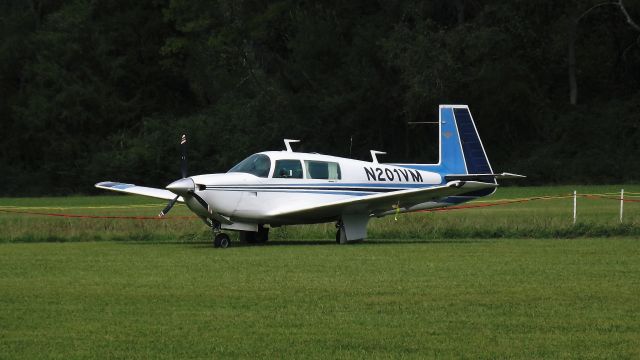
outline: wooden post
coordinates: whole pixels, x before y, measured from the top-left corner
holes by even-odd
[[[624,199],[624,189],[621,189],[620,206],[620,223],[624,222],[623,221],[623,217]]]

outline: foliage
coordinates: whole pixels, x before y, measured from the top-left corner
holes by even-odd
[[[96,181],[114,179],[162,186],[177,177],[179,135],[189,134],[192,173],[221,172],[254,151],[282,148],[281,138],[302,138],[301,150],[367,158],[369,148],[387,150],[387,161],[430,162],[437,160],[436,128],[408,126],[407,122],[433,120],[439,103],[469,103],[495,169],[529,174],[529,183],[608,183],[638,180],[638,118],[640,99],[640,33],[630,26],[617,6],[600,6],[582,15],[598,1],[443,1],[316,1],[144,0],[133,3],[121,0],[22,1],[10,0],[0,5],[0,123],[4,135],[0,143],[0,162],[4,195],[88,193]],[[577,24],[575,41],[578,105],[570,105],[567,54],[571,24]],[[631,18],[640,21],[640,5],[627,0],[624,4]]]

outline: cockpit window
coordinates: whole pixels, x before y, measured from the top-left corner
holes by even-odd
[[[236,165],[228,171],[229,173],[236,172],[247,173],[252,174],[259,177],[268,177],[271,165],[269,157],[263,154],[254,154],[245,159]]]

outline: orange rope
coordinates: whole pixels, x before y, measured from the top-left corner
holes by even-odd
[[[192,216],[182,216],[162,217],[154,216],[156,217],[146,216],[110,216],[88,215],[65,214],[55,213],[32,212],[26,211],[19,211],[4,209],[0,209],[0,212],[21,214],[30,215],[50,216],[54,217],[75,218],[102,219],[121,219],[144,220],[177,220],[194,219],[198,217]]]
[[[489,207],[512,204],[516,203],[520,203],[538,200],[546,200],[561,199],[572,198],[574,195],[563,195],[559,196],[544,196],[521,199],[510,200],[488,203],[444,207],[415,211],[418,212],[431,212],[466,209]],[[621,199],[620,197],[608,196],[593,194],[579,194],[576,196],[591,199],[599,199],[629,202],[640,202],[640,200],[630,199]]]
[[[0,212],[19,214],[71,218],[106,219],[152,220],[180,220],[197,219],[197,216],[176,216],[168,217],[146,216],[114,216],[92,215],[79,215],[73,214],[51,213],[13,210],[4,208],[0,208]],[[464,205],[444,207],[420,210],[415,212],[431,212],[491,207],[540,200],[547,200],[573,198],[573,194],[569,195],[549,196],[542,196],[494,202],[482,203],[472,203],[468,205]],[[628,202],[640,202],[640,200],[632,199],[622,199],[619,197],[595,194],[579,194],[576,196],[591,199],[598,199],[619,201]]]
[[[619,197],[609,196],[590,194],[586,194],[584,195],[578,195],[578,196],[587,198],[596,199],[602,199],[618,201],[629,202],[640,202],[640,200],[634,199],[622,199]]]

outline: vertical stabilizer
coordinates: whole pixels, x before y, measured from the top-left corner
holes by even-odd
[[[405,166],[423,170],[437,172],[443,175],[489,174],[493,173],[481,140],[478,133],[472,116],[467,105],[440,105],[439,110],[440,143],[439,150],[439,162],[436,164],[426,164],[404,165]],[[482,179],[493,183],[494,178]]]

